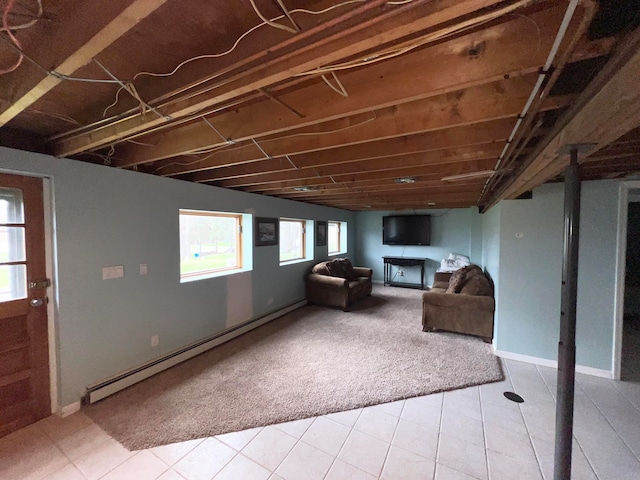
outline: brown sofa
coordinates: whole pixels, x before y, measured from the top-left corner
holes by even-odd
[[[306,280],[306,293],[308,303],[314,303],[339,307],[347,312],[354,302],[370,294],[372,290],[372,268],[354,267],[347,258],[339,258],[330,261],[326,261],[315,265]]]
[[[491,342],[493,335],[493,321],[495,306],[493,284],[478,265],[470,265],[451,273],[435,273],[433,288],[423,294],[423,331],[443,330],[481,336],[485,342]]]

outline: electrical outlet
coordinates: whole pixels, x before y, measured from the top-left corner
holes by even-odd
[[[159,336],[157,335],[153,335],[151,338],[151,346],[154,347],[159,345]]]

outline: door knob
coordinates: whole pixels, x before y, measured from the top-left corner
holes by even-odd
[[[42,305],[43,305],[44,301],[42,298],[34,298],[30,300],[30,305],[33,307],[38,307]]]

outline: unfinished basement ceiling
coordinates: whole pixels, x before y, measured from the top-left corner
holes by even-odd
[[[352,210],[395,210],[478,206],[483,210],[505,198],[515,198],[545,182],[557,180],[569,159],[557,151],[566,144],[593,143],[595,148],[581,158],[585,179],[620,178],[640,173],[640,56],[639,1],[364,0],[236,0],[221,2],[194,0],[1,0],[3,22],[0,46],[0,141],[2,145],[188,181]]]

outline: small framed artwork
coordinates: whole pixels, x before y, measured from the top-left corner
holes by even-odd
[[[327,246],[327,221],[316,221],[316,246]]]
[[[278,245],[279,228],[278,227],[279,223],[277,218],[270,218],[256,217],[254,226],[255,230],[255,246],[263,246]]]

